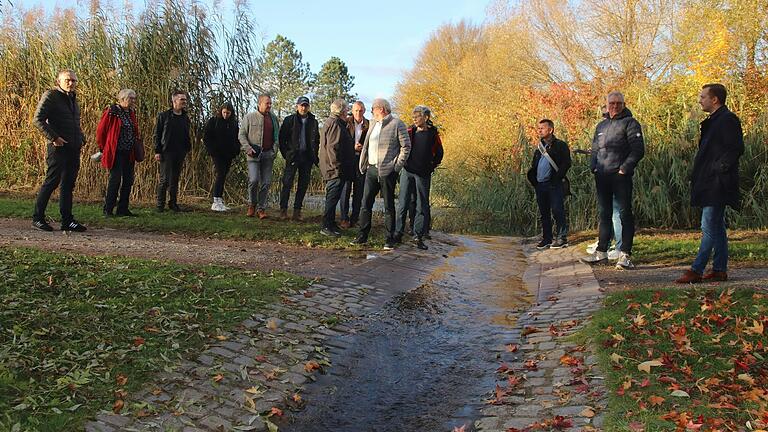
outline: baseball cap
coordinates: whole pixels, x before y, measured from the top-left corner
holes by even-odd
[[[310,104],[310,100],[305,96],[301,96],[297,99],[296,104],[296,105],[309,104]]]

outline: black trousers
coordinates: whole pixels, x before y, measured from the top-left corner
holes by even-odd
[[[365,177],[358,172],[357,171],[354,180],[345,180],[342,191],[342,196],[340,204],[341,220],[346,220],[353,224],[357,223],[359,219],[365,183]],[[351,213],[350,210],[350,197],[351,199]]]
[[[73,221],[72,208],[73,192],[80,166],[80,148],[57,147],[49,142],[47,150],[47,166],[46,177],[41,187],[36,200],[33,218],[36,221],[44,221],[46,209],[51,196],[55,189],[60,186],[59,205],[62,225],[66,225]]]
[[[372,212],[376,197],[380,191],[383,197],[385,210],[384,223],[386,237],[386,241],[393,241],[395,234],[395,213],[394,194],[396,183],[397,173],[393,172],[386,176],[380,177],[376,166],[370,165],[366,171],[365,176],[365,181],[360,219],[360,234],[367,239],[371,229],[371,224]]]
[[[130,161],[131,150],[126,151],[118,151],[116,154],[114,164],[110,172],[105,198],[104,211],[111,214],[117,202],[117,213],[125,213],[128,209],[129,199],[132,186],[134,182],[134,174],[135,162]],[[119,201],[118,198],[118,190],[119,192]]]
[[[177,204],[178,190],[178,186],[183,163],[186,153],[163,153],[161,158],[159,171],[160,177],[157,192],[157,206],[163,209],[165,202],[167,192],[168,195],[168,205],[172,206]]]
[[[635,229],[634,218],[632,208],[632,198],[633,180],[632,176],[622,175],[617,173],[604,175],[595,174],[596,187],[599,209],[599,241],[596,251],[606,252],[610,242],[613,224],[612,220],[614,199],[617,205],[622,226],[621,239],[621,251],[630,254],[632,249]]]
[[[232,159],[233,158],[217,156],[212,158],[215,171],[215,179],[212,191],[212,197],[223,197],[223,195],[226,178],[231,167]]]
[[[313,164],[309,157],[303,158],[296,155],[298,160],[290,164],[286,164],[282,180],[282,186],[280,196],[280,210],[287,210],[291,191],[296,174],[298,173],[298,182],[294,199],[293,208],[296,210],[301,210],[303,206],[303,202],[311,179],[311,172]]]
[[[326,193],[324,213],[322,226],[325,228],[331,229],[336,227],[335,215],[335,211],[341,195],[342,181],[340,178],[335,178],[330,180],[326,181]]]

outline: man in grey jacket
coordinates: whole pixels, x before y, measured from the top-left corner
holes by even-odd
[[[248,204],[247,216],[252,217],[257,214],[260,219],[267,219],[266,209],[269,189],[271,182],[274,161],[278,144],[279,122],[277,118],[271,111],[272,101],[269,95],[263,94],[258,97],[258,110],[245,115],[241,122],[238,136],[242,149],[247,155],[249,181],[248,186]]]
[[[366,244],[371,228],[371,221],[372,211],[376,196],[380,190],[383,196],[385,208],[385,223],[386,237],[384,249],[389,250],[393,249],[395,244],[395,219],[394,192],[397,175],[403,167],[409,156],[411,144],[406,125],[401,120],[391,116],[391,106],[386,99],[374,99],[372,106],[373,119],[368,133],[365,138],[360,156],[359,169],[365,178],[359,233],[353,244]]]
[[[584,259],[585,262],[593,264],[607,261],[607,251],[611,236],[613,201],[617,202],[622,226],[620,255],[616,265],[616,269],[630,269],[635,267],[630,260],[635,228],[632,210],[632,184],[635,168],[644,155],[644,143],[641,126],[625,106],[623,93],[615,91],[607,95],[607,112],[604,120],[597,125],[592,145],[591,169],[595,177],[600,219],[599,226],[599,241],[595,252]]]

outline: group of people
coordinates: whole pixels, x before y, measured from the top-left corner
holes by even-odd
[[[303,221],[302,209],[313,166],[317,166],[326,185],[325,206],[320,233],[329,236],[340,236],[341,230],[360,226],[353,244],[366,244],[370,233],[372,211],[378,193],[384,198],[385,222],[385,249],[391,249],[403,240],[409,208],[413,216],[413,244],[425,250],[431,223],[429,195],[432,174],[442,160],[443,150],[439,134],[431,120],[431,111],[425,106],[414,107],[412,127],[392,115],[389,101],[375,98],[372,107],[373,121],[364,117],[366,109],[362,101],[353,102],[350,116],[346,100],[336,99],[330,104],[330,114],[321,127],[306,96],[297,97],[295,112],[280,121],[271,110],[272,102],[270,95],[263,94],[258,97],[256,110],[245,115],[239,123],[233,105],[227,101],[204,126],[203,143],[213,162],[215,177],[212,193],[214,212],[231,210],[223,201],[224,185],[234,159],[242,152],[246,155],[248,174],[248,198],[247,217],[268,218],[267,204],[274,163],[278,150],[285,161],[279,203],[281,220],[289,219],[288,206],[294,182],[298,176],[291,219]],[[48,137],[47,174],[36,201],[32,226],[43,231],[53,231],[46,219],[45,212],[51,193],[60,185],[61,230],[81,232],[87,229],[72,216],[72,196],[80,162],[80,150],[85,144],[85,137],[80,126],[80,112],[76,95],[77,77],[74,71],[65,68],[57,76],[57,87],[44,93],[35,113],[35,124]],[[134,179],[135,163],[144,160],[145,155],[135,111],[136,91],[124,88],[117,94],[117,102],[105,110],[97,127],[96,140],[99,150],[92,158],[100,161],[109,174],[103,210],[104,216],[136,216],[129,210],[129,198]],[[154,158],[159,164],[156,210],[179,212],[178,189],[183,163],[192,146],[191,134],[192,126],[186,110],[189,97],[182,90],[171,94],[171,108],[158,114],[154,134]],[[400,193],[397,210],[394,203],[395,186],[399,178]],[[340,224],[336,222],[336,206],[341,206]]]
[[[691,176],[691,205],[702,208],[701,224],[702,238],[697,255],[690,269],[674,282],[681,283],[692,283],[727,280],[728,246],[725,216],[725,207],[740,209],[739,178],[739,159],[744,151],[743,134],[739,118],[726,107],[727,89],[721,84],[705,84],[699,93],[699,103],[708,116],[700,125],[701,133]],[[644,155],[644,140],[641,126],[627,107],[622,93],[615,91],[608,94],[602,121],[596,126],[591,148],[590,169],[594,176],[599,214],[598,241],[586,249],[589,255],[581,260],[592,265],[614,260],[618,269],[634,269],[631,258],[635,229],[632,201],[633,177],[636,167]],[[564,199],[569,193],[567,173],[572,164],[568,144],[554,136],[554,122],[544,118],[538,125],[539,140],[527,177],[534,187],[541,219],[542,239],[537,245],[538,250],[567,247],[568,226]],[[609,248],[612,237],[615,241],[615,253],[611,254]],[[711,271],[704,273],[711,257],[712,263]]]

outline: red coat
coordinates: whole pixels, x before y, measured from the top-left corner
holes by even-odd
[[[117,142],[120,135],[121,126],[121,122],[116,110],[123,109],[117,105],[113,105],[105,110],[97,127],[96,136],[96,141],[99,148],[102,153],[101,163],[108,170],[112,168],[116,157],[117,147]],[[142,161],[144,157],[143,144],[138,133],[138,124],[134,110],[130,110],[130,118],[133,125],[135,137],[135,143],[132,149],[130,157],[130,162]]]

